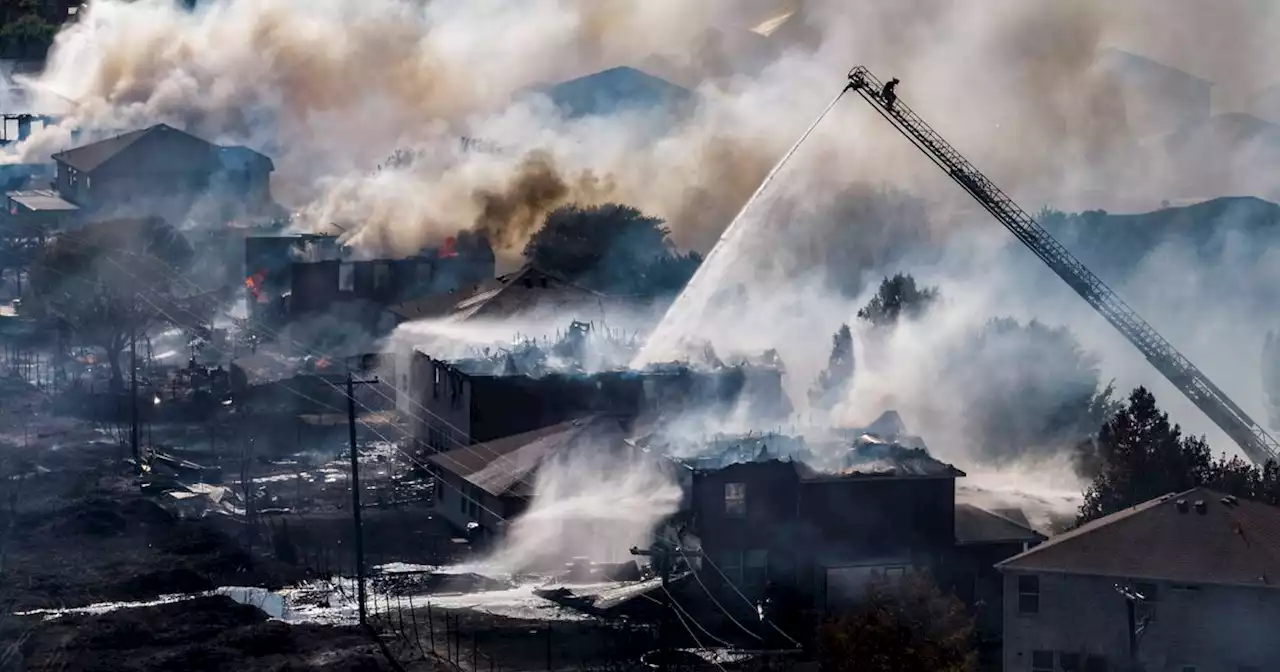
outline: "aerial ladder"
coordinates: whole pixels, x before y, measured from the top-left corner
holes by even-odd
[[[1272,437],[1189,360],[1160,335],[1110,288],[1071,254],[1066,248],[899,99],[886,100],[882,97],[883,85],[862,65],[849,72],[846,92],[852,90],[865,100],[928,158],[946,173],[1132,343],[1160,373],[1182,392],[1233,440],[1250,460],[1261,465],[1280,456],[1280,444]]]

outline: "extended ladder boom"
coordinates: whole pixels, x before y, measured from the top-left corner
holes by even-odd
[[[855,91],[997,219],[1142,352],[1149,362],[1180,390],[1231,438],[1238,443],[1247,457],[1259,465],[1280,455],[1280,444],[1255,422],[1202,372],[1160,335],[1116,294],[992,182],[951,146],[908,107],[899,100],[888,107],[879,95],[883,85],[864,67],[858,66],[849,73],[849,88]]]

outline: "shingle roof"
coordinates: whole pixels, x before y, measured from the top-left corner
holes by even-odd
[[[1243,499],[1235,500],[1204,487],[1182,493],[1167,495],[1086,524],[997,565],[1002,570],[1063,573],[1157,580],[1184,583],[1217,584],[1269,587],[1280,586],[1280,508]],[[1203,501],[1203,513],[1195,503]]]
[[[463,447],[429,457],[431,462],[455,474],[492,495],[527,497],[533,495],[533,476],[544,460],[560,452],[588,432],[595,436],[610,429],[607,418],[589,417],[570,421],[480,444]]]
[[[1025,520],[1018,522],[1007,516],[985,510],[971,504],[957,503],[955,507],[955,535],[957,544],[963,545],[993,543],[1034,543],[1042,541],[1046,538],[1034,531]]]
[[[272,166],[270,158],[243,146],[220,147],[188,133],[165,124],[157,124],[150,127],[133,131],[54,154],[53,159],[83,172],[91,172],[145,138],[163,133],[176,133],[197,140],[218,151],[218,157],[228,168],[251,161],[265,161]]]
[[[162,124],[150,128],[137,130],[100,141],[74,148],[52,155],[52,159],[66,164],[80,171],[89,172],[94,170],[135,143],[149,133],[164,125]]]

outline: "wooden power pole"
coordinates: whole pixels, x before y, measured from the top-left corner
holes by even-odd
[[[346,382],[346,389],[349,430],[349,442],[351,474],[352,509],[354,533],[354,546],[356,571],[359,625],[367,626],[365,574],[359,472],[359,454],[357,445],[355,385],[377,383],[377,379],[361,381],[355,380],[353,374],[348,372]]]

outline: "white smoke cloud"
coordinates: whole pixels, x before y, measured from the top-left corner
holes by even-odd
[[[528,509],[512,523],[500,547],[488,562],[513,573],[551,566],[563,567],[564,560],[575,557],[587,557],[596,562],[621,562],[633,559],[627,550],[634,546],[646,546],[659,523],[677,511],[683,493],[673,474],[656,459],[641,453],[622,454],[603,445],[579,447],[546,460],[538,469],[534,484],[535,494]]]
[[[568,200],[620,200],[669,220],[678,244],[707,250],[776,160],[838,89],[849,66],[863,62],[883,77],[902,77],[902,97],[1025,206],[1053,203],[1061,208],[1147,209],[1186,190],[1180,165],[1159,165],[1135,150],[1104,86],[1091,74],[1095,56],[1105,46],[1128,47],[1220,83],[1222,110],[1266,86],[1277,62],[1274,8],[1243,0],[1110,3],[990,0],[979,8],[954,0],[914,0],[886,3],[809,0],[795,20],[768,39],[738,39],[769,8],[729,2],[542,0],[514,3],[491,0],[365,0],[220,0],[187,14],[168,0],[94,0],[59,37],[44,74],[24,82],[48,111],[67,113],[66,121],[19,146],[11,157],[41,157],[69,145],[71,127],[93,136],[165,121],[216,140],[246,142],[276,159],[275,193],[314,227],[355,220],[367,229],[355,239],[404,252],[483,221],[493,199],[512,206],[496,225],[509,234],[501,253],[513,261],[541,211]],[[848,418],[874,417],[884,404],[921,405],[914,423],[925,425],[948,400],[930,399],[929,352],[995,314],[1067,325],[1103,357],[1103,378],[1117,376],[1119,389],[1150,383],[1179,420],[1203,432],[1204,420],[1083,303],[1034,264],[991,266],[1006,259],[984,250],[1008,238],[877,116],[850,98],[838,106],[788,168],[770,207],[754,216],[774,218],[754,235],[715,288],[746,287],[683,327],[690,334],[712,337],[719,350],[780,348],[794,400],[824,363],[830,334],[861,305],[830,289],[832,274],[869,280],[904,269],[943,287],[950,303],[931,320],[894,337],[882,370],[862,372],[845,411]],[[1242,333],[1249,347],[1265,333],[1264,319],[1237,301],[1216,301],[1226,283],[1258,280],[1187,267],[1174,255],[1161,253],[1118,290],[1251,411],[1261,407],[1251,361],[1219,347]],[[617,65],[638,65],[696,89],[700,105],[690,118],[660,130],[636,117],[571,121],[556,118],[542,100],[511,104],[519,90]],[[928,219],[913,235],[935,255],[881,254],[897,221],[880,211],[850,217],[844,207],[876,198],[873,192],[847,190],[855,182],[892,185],[923,197]],[[465,132],[512,148],[506,155],[462,154],[443,149],[423,166],[370,173],[398,145],[438,147]],[[1247,188],[1260,157],[1242,155],[1219,189]],[[831,269],[828,232],[853,227],[839,247],[867,252]],[[1175,276],[1188,285],[1176,302],[1157,290]],[[1051,280],[1037,292],[1025,291],[1029,278]]]

